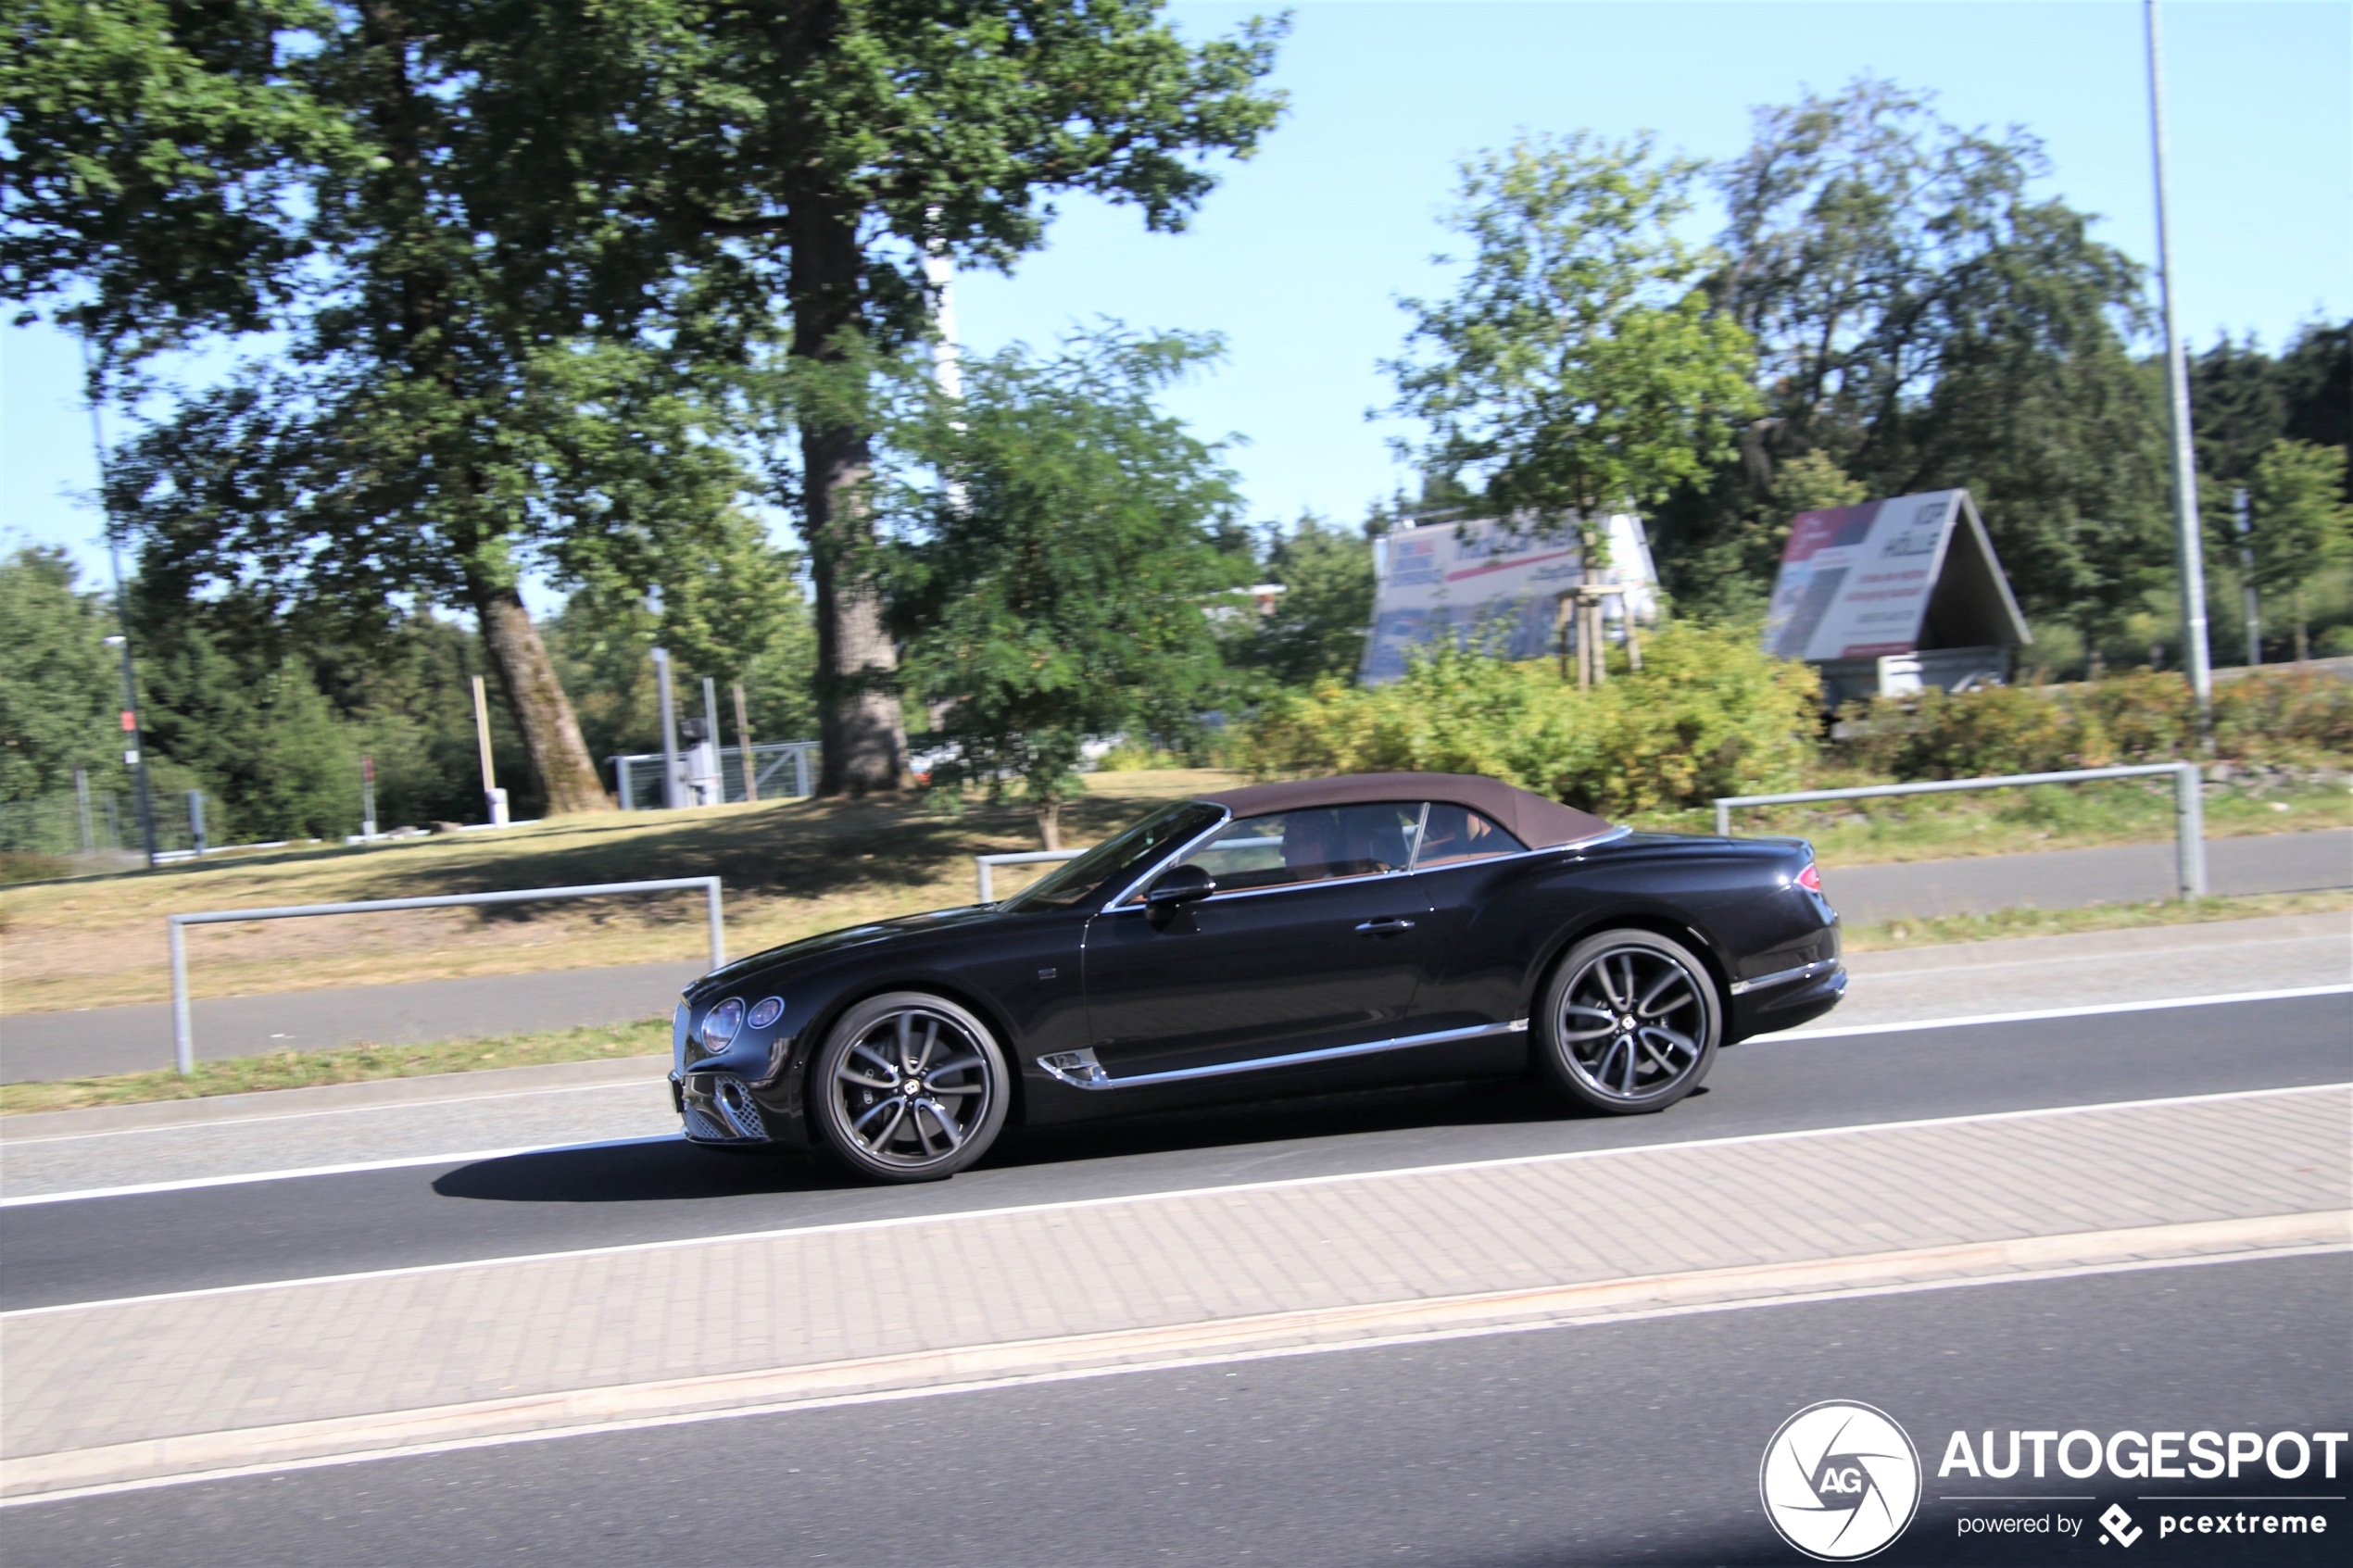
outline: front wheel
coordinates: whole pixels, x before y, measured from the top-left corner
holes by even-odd
[[[1700,1084],[1711,1065],[1722,1031],[1722,1007],[1706,967],[1682,945],[1645,930],[1624,929],[1602,933],[1580,941],[1562,960],[1549,985],[1537,1021],[1539,1056],[1554,1080],[1580,1103],[1608,1114],[1629,1114],[1661,1110],[1686,1096]]]
[[[1009,1075],[1003,1056],[986,1025],[966,1009],[938,997],[913,992],[882,995],[856,1005],[834,1026],[811,1070],[811,1108],[825,1142],[852,1170],[872,1179],[898,1183],[942,1179],[974,1163],[992,1144],[1006,1117]]]

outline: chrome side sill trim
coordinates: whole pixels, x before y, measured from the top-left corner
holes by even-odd
[[[1508,1022],[1462,1028],[1232,1062],[1113,1078],[1104,1073],[1091,1049],[1055,1053],[1037,1059],[1038,1065],[1056,1080],[1081,1089],[1103,1090],[1189,1081],[1293,1065],[1316,1063],[1425,1046],[1526,1031],[1529,1021],[1524,1018]]]
[[[1730,995],[1743,996],[1754,991],[1815,976],[1840,968],[1840,960],[1822,960],[1749,980],[1734,982],[1730,987]]]

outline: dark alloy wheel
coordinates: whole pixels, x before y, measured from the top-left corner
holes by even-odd
[[[986,1025],[964,1008],[936,996],[904,991],[873,997],[850,1009],[834,1027],[812,1070],[810,1105],[828,1146],[857,1173],[883,1181],[910,1182],[941,1179],[976,1161],[993,1142],[1005,1119],[1009,1078],[1003,1056]]]
[[[1560,963],[1547,990],[1536,1023],[1540,1057],[1555,1080],[1581,1103],[1605,1113],[1626,1114],[1663,1110],[1696,1088],[1711,1064],[1723,1029],[1720,1000],[1706,967],[1683,946],[1646,930],[1626,929],[1602,933],[1579,942]]]

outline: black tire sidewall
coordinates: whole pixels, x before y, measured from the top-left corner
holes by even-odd
[[[935,994],[911,991],[882,994],[854,1004],[833,1025],[810,1069],[809,1112],[824,1148],[849,1172],[866,1180],[893,1183],[917,1183],[944,1179],[972,1165],[991,1148],[1007,1118],[1012,1080],[1004,1054],[989,1026],[968,1009]],[[992,1081],[988,1108],[983,1119],[956,1151],[919,1169],[892,1165],[875,1160],[844,1123],[842,1110],[833,1086],[839,1061],[867,1027],[889,1013],[917,1007],[941,1012],[970,1032],[986,1061]]]
[[[1549,1080],[1585,1108],[1611,1115],[1646,1114],[1665,1110],[1689,1095],[1704,1082],[1715,1060],[1724,1029],[1725,1005],[1708,966],[1686,946],[1646,928],[1618,928],[1596,933],[1575,943],[1555,967],[1542,992],[1540,1013],[1531,1022],[1538,1060]],[[1560,1008],[1571,981],[1602,951],[1627,947],[1647,947],[1679,963],[1701,983],[1700,999],[1707,1021],[1698,1063],[1668,1092],[1656,1098],[1629,1103],[1595,1093],[1567,1063],[1567,1047],[1558,1039]]]

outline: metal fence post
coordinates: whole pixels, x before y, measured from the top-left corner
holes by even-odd
[[[976,864],[978,902],[985,905],[994,903],[992,867],[986,859],[976,857]]]
[[[711,964],[714,971],[725,964],[725,953],[722,908],[722,883],[720,877],[706,878],[706,886]]]
[[[177,916],[167,919],[173,1005],[176,1067],[182,1077],[192,1073],[194,1062],[192,1016],[187,985],[184,926]]]
[[[2182,762],[2176,766],[2177,819],[2179,870],[2182,895],[2184,899],[2204,897],[2208,891],[2203,836],[2202,769],[2196,762]]]
[[[1718,836],[1729,836],[1730,829],[1730,807],[1724,800],[1720,799],[1715,803],[1715,830]]]
[[[812,794],[809,761],[809,748],[805,746],[796,747],[794,755],[795,783],[796,796],[805,798]]]

